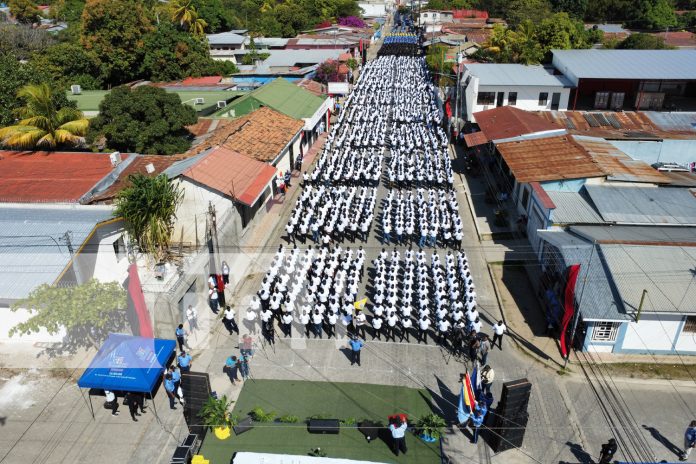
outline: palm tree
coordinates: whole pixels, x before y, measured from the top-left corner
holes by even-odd
[[[199,17],[196,7],[192,4],[192,0],[176,0],[173,4],[172,17],[172,21],[179,24],[183,28],[187,29],[195,36],[202,36],[204,33],[208,25],[206,21]]]
[[[157,261],[161,261],[166,255],[170,242],[176,215],[176,210],[183,197],[183,191],[168,180],[167,175],[160,175],[156,177],[148,177],[142,174],[128,176],[131,186],[119,192],[116,201],[115,216],[123,218],[130,236],[134,239],[142,252],[153,253]]]
[[[204,19],[196,17],[196,18],[189,26],[189,30],[194,36],[199,37],[203,36],[208,25]]]
[[[21,88],[17,94],[19,98],[25,100],[25,105],[15,110],[19,120],[17,124],[0,129],[0,143],[10,148],[23,149],[43,148],[52,149],[62,145],[78,146],[84,143],[84,137],[90,123],[79,110],[70,107],[56,108],[50,87],[46,83],[35,85],[27,85]]]

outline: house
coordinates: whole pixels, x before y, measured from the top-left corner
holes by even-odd
[[[622,50],[589,49],[585,50],[552,50],[553,57],[552,62],[555,69],[564,75],[574,88],[571,94],[569,108],[574,109],[646,109],[650,110],[673,109],[681,109],[693,107],[696,94],[696,50]]]
[[[292,118],[269,107],[264,106],[243,116],[237,118],[212,132],[204,141],[189,150],[186,155],[190,157],[205,152],[211,148],[222,147],[251,158],[271,165],[284,172],[290,169],[301,152],[301,145],[302,133],[305,123],[300,120]]]
[[[551,135],[560,135],[566,132],[565,127],[555,122],[546,120],[536,115],[512,106],[504,106],[478,112],[474,116],[480,131],[467,134],[464,139],[468,146],[472,147],[491,142],[496,142],[517,137],[527,136],[532,137]]]
[[[333,99],[326,96],[320,97],[305,89],[283,78],[278,78],[253,91],[217,112],[214,116],[219,117],[235,118],[245,115],[262,107],[269,107],[295,120],[302,120],[304,124],[302,138],[302,154],[314,143],[320,133],[329,129],[330,112],[333,107]]]
[[[474,113],[495,107],[512,106],[525,110],[567,110],[572,84],[562,76],[558,76],[541,66],[528,66],[517,64],[465,64],[465,70],[461,80],[462,93],[464,97],[463,107],[466,120],[475,122]]]
[[[696,354],[696,288],[693,284],[696,258],[696,231],[693,227],[639,226],[574,226],[562,231],[544,231],[539,233],[544,244],[541,261],[542,278],[534,284],[544,296],[549,320],[557,324],[562,311],[559,302],[563,300],[563,295],[572,295],[573,308],[577,315],[577,328],[575,332],[575,346],[583,351],[631,354]],[[574,290],[566,292],[570,266],[579,265],[579,271]],[[692,206],[688,222],[696,222]]]
[[[207,34],[207,38],[209,46],[210,54],[211,58],[218,60],[232,61],[237,63],[235,54],[231,52],[238,50],[245,50],[248,39],[246,35],[239,34],[235,32],[229,31],[227,32],[212,34]]]
[[[425,26],[445,23],[453,21],[454,13],[450,10],[438,10],[426,9],[419,12],[419,22],[421,26]]]

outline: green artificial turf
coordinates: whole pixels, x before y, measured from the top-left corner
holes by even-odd
[[[413,419],[431,412],[429,404],[430,396],[427,391],[408,388],[365,384],[292,381],[250,380],[245,383],[233,412],[241,418],[256,407],[275,412],[276,416],[291,415],[299,416],[301,423],[283,424],[276,423],[258,424],[251,430],[241,435],[224,440],[218,440],[211,431],[207,434],[200,453],[213,464],[229,463],[234,452],[243,451],[298,455],[307,455],[311,449],[319,447],[330,457],[352,459],[385,463],[440,463],[439,447],[438,442],[427,444],[411,433],[407,434],[408,454],[395,457],[387,444],[389,433],[385,428],[386,440],[378,438],[368,443],[355,426],[342,425],[338,435],[320,435],[308,433],[305,418],[316,415],[358,422],[365,419],[387,423],[387,416],[396,413],[406,413]]]

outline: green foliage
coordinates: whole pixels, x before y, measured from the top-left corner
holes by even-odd
[[[50,150],[61,147],[73,147],[82,145],[89,123],[80,111],[71,106],[57,107],[54,103],[53,92],[47,83],[26,85],[19,90],[17,96],[25,103],[14,111],[20,120],[16,124],[0,129],[0,144],[13,149],[30,150],[39,148]]]
[[[43,70],[58,89],[67,90],[71,85],[78,84],[85,90],[94,90],[102,88],[103,83],[99,76],[100,72],[93,54],[87,53],[81,45],[74,43],[59,43],[48,48],[42,52],[34,54],[31,59],[33,64]]]
[[[341,425],[348,426],[352,426],[356,424],[357,420],[357,419],[353,417],[348,417],[350,418],[342,419],[340,421]]]
[[[17,334],[23,335],[44,329],[53,334],[58,333],[63,327],[69,332],[78,333],[96,349],[114,327],[122,327],[125,319],[126,293],[122,286],[116,282],[102,283],[92,278],[86,283],[71,287],[56,287],[44,284],[33,290],[27,298],[18,301],[13,304],[10,310],[15,311],[24,308],[32,311],[32,316],[25,322],[21,323],[10,329],[10,336]]]
[[[308,456],[317,457],[326,457],[327,455],[328,454],[319,447],[311,449],[308,453]]]
[[[430,46],[426,55],[426,63],[431,73],[433,73],[435,79],[441,87],[444,87],[452,85],[454,81],[450,76],[453,72],[452,67],[454,63],[445,61],[445,57],[448,47],[441,44]]]
[[[668,49],[673,48],[664,43],[664,39],[660,36],[644,33],[634,33],[616,45],[616,49]]]
[[[55,42],[55,38],[45,30],[34,28],[29,25],[14,24],[8,23],[0,23],[0,53],[10,53],[20,59],[25,60],[29,58],[33,52],[43,52]]]
[[[176,80],[191,76],[195,77],[205,75],[217,74],[224,70],[224,64],[213,60],[209,55],[206,41],[176,28],[170,22],[162,22],[157,28],[144,36],[143,41],[144,56],[141,66],[141,74],[154,81],[163,81]],[[235,71],[233,63],[229,63],[233,66],[229,70]]]
[[[285,415],[278,417],[278,422],[283,423],[298,423],[300,420],[298,416],[292,415]]]
[[[427,9],[443,10],[460,9],[467,9],[472,7],[471,1],[467,0],[429,0],[426,6]]]
[[[554,12],[565,12],[573,18],[582,20],[584,18],[588,5],[588,0],[551,0],[552,7]]]
[[[9,0],[8,4],[11,15],[20,23],[25,24],[31,24],[39,22],[41,18],[40,11],[35,3],[30,0]]]
[[[250,413],[250,415],[255,422],[264,423],[272,422],[276,416],[275,412],[271,411],[265,412],[262,408],[257,406],[258,407],[254,407]]]
[[[70,24],[75,23],[80,23],[86,0],[53,0],[51,4],[50,14],[52,18],[60,21],[64,21]]]
[[[505,17],[509,24],[514,27],[526,20],[529,20],[536,24],[551,15],[551,5],[548,0],[510,0],[507,6]]]
[[[355,71],[358,67],[358,61],[354,58],[349,58],[346,63],[347,67],[353,71]]]
[[[656,30],[663,30],[669,27],[676,26],[677,22],[673,7],[668,0],[642,0],[638,2],[639,6],[639,12],[635,19],[627,22],[634,27]]]
[[[444,429],[447,425],[445,419],[440,416],[433,413],[430,413],[419,418],[416,422],[416,428],[420,434],[422,434],[437,439],[441,438]]]
[[[98,77],[106,84],[119,84],[136,78],[143,56],[143,36],[153,28],[147,11],[139,0],[87,0],[82,16],[80,43],[88,52],[93,54],[100,72]]]
[[[197,122],[196,111],[189,106],[182,104],[178,95],[153,86],[142,86],[132,90],[127,87],[119,87],[111,91],[100,104],[100,114],[91,121],[89,140],[97,141],[104,136],[107,147],[124,152],[131,152],[168,155],[185,152],[190,146],[190,134],[185,127]]]
[[[234,15],[232,11],[226,9],[223,3],[223,0],[193,0],[192,3],[197,10],[199,17],[204,20],[207,24],[206,32],[210,33],[214,33],[226,31],[236,27],[233,21]]]
[[[226,395],[224,395],[220,398],[215,398],[211,396],[207,400],[202,406],[197,416],[202,420],[202,425],[210,427],[231,427],[237,425],[238,420],[237,416],[230,416],[231,406],[234,401],[228,399]]]
[[[269,53],[259,52],[255,43],[253,36],[250,40],[249,45],[247,49],[248,53],[245,54],[242,59],[242,64],[247,65],[252,65],[258,60],[262,61],[268,58],[270,55]]]
[[[118,193],[114,215],[123,218],[130,236],[135,240],[142,252],[153,253],[158,262],[164,259],[170,242],[176,210],[183,197],[183,191],[170,181],[166,175],[162,174],[155,177],[149,177],[139,173],[129,176],[130,186]]]

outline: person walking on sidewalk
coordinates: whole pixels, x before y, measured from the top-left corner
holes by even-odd
[[[696,447],[696,420],[691,421],[684,434],[684,449],[680,458],[681,461],[686,461],[693,448]]]
[[[484,366],[481,372],[481,381],[482,389],[485,394],[489,394],[491,391],[492,384],[494,380],[494,376],[495,374],[493,369],[488,365],[484,365]]]
[[[239,328],[236,322],[235,317],[235,312],[230,305],[227,305],[224,314],[222,321],[225,327],[228,331],[230,336],[235,332],[239,334]]]
[[[488,336],[484,334],[481,341],[479,345],[479,352],[482,366],[487,364],[487,359],[491,346]]]
[[[614,455],[617,451],[618,447],[614,438],[610,438],[607,443],[602,445],[599,460],[599,464],[610,464],[613,460]]]
[[[189,305],[186,311],[186,317],[189,324],[189,330],[192,331],[198,329],[198,322],[197,318],[198,314],[196,308],[191,305]]]
[[[492,328],[494,333],[493,338],[491,345],[492,349],[496,345],[496,341],[500,340],[499,344],[499,348],[502,352],[502,342],[503,336],[507,330],[506,326],[501,319],[497,324],[493,325]]]
[[[128,406],[131,417],[133,421],[137,422],[139,420],[135,417],[142,415],[138,411],[139,404],[134,394],[129,392],[130,393],[126,393],[124,400]]]

